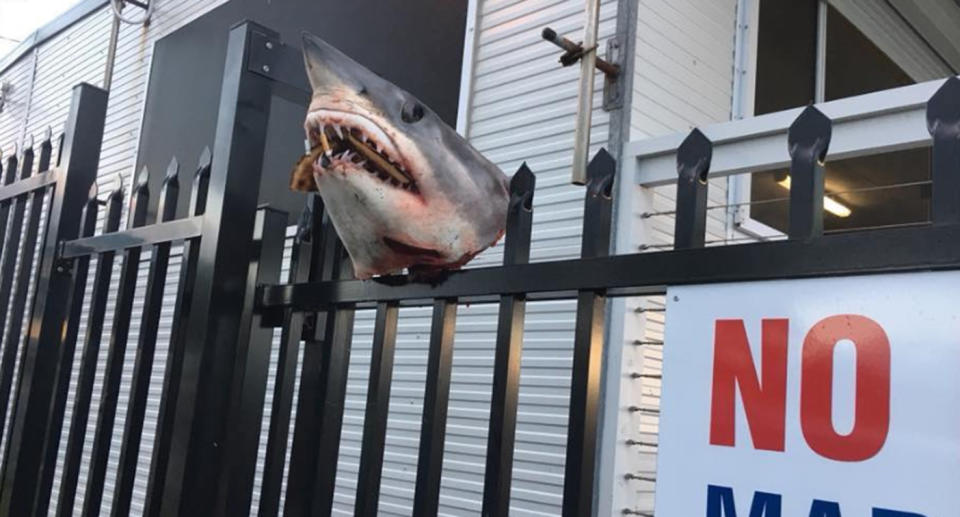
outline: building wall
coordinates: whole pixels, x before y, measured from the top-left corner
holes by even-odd
[[[557,48],[540,40],[540,30],[547,25],[574,38],[582,33],[583,2],[579,0],[477,0],[472,59],[462,111],[470,118],[462,126],[474,145],[509,175],[525,160],[537,175],[532,261],[577,257],[580,250],[583,189],[569,185],[577,91],[577,69],[557,65]],[[511,514],[521,516],[558,515],[561,503],[575,303],[562,301],[533,303],[528,306],[522,367]],[[497,308],[493,305],[461,306],[457,330],[441,499],[442,515],[476,515],[480,512]],[[105,7],[45,43],[0,74],[14,84],[13,98],[0,117],[0,147],[41,133],[48,125],[59,131],[66,119],[72,85],[82,81],[102,84],[111,18]],[[109,104],[100,171],[101,192],[111,189],[118,174],[131,184],[153,43],[223,1],[159,0],[148,28],[122,26]],[[411,515],[429,329],[430,309],[402,309],[401,313],[384,466],[380,514]],[[334,513],[347,516],[352,513],[373,328],[373,313],[360,312],[356,319]],[[163,311],[132,511],[135,516],[141,512],[172,314]],[[132,325],[109,465],[117,464],[138,328],[136,318]],[[607,144],[609,116],[599,108],[603,80],[598,76],[593,123],[593,150]],[[88,461],[109,335],[104,335],[84,457]],[[600,20],[600,49],[616,28],[616,0],[604,0]],[[497,247],[477,258],[471,267],[497,264],[503,252]],[[108,471],[102,513],[108,513],[115,472]],[[168,279],[178,275],[179,256],[174,252]],[[181,157],[184,174],[191,174],[194,157]],[[65,424],[70,425],[73,406],[74,375]],[[55,509],[61,473],[58,467],[51,507]],[[83,463],[78,494],[84,493],[87,463]],[[166,306],[170,307],[176,293],[168,288]],[[109,299],[106,324],[109,329],[113,302]],[[268,423],[269,405],[263,419]]]
[[[630,138],[636,140],[691,130],[695,127],[731,119],[737,0],[639,0]],[[618,429],[615,457],[614,498],[611,514],[615,515],[624,510],[653,513],[654,482],[625,478],[626,473],[655,479],[660,380],[664,316],[664,297],[627,298],[619,310],[623,317],[623,331],[612,335],[619,339],[610,343],[610,347],[622,347]],[[628,213],[620,219],[620,228],[629,228],[632,234],[618,253],[667,250],[673,242],[675,186],[654,188],[634,187],[622,209]],[[727,238],[726,211],[709,210],[706,238],[709,245]],[[727,180],[710,180],[708,205],[726,205]],[[627,176],[631,170],[628,163],[624,170]],[[631,407],[648,411],[629,411]],[[628,440],[645,444],[629,444]]]

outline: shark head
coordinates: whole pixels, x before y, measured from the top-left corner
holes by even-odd
[[[356,277],[362,278],[395,272],[404,268],[457,269],[500,238],[503,234],[509,200],[508,181],[503,173],[414,96],[377,75],[316,36],[304,33],[303,42],[305,63],[313,94],[304,127],[312,149],[294,169],[290,187],[297,190],[318,190],[336,230],[352,260]]]

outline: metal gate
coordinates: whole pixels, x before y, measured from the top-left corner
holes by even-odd
[[[602,150],[589,163],[584,207],[582,259],[528,263],[535,175],[524,165],[513,175],[503,266],[453,272],[437,283],[415,283],[403,276],[356,281],[318,197],[311,196],[295,242],[289,280],[279,278],[287,214],[257,206],[257,193],[248,185],[259,184],[271,94],[305,104],[309,96],[298,50],[285,46],[270,29],[246,22],[231,30],[215,141],[189,178],[182,180],[176,160],[166,172],[155,221],[146,221],[147,171],[142,171],[128,195],[120,183],[102,201],[95,187],[107,94],[87,84],[76,87],[64,137],[56,142],[49,133],[40,146],[36,168],[33,145],[6,160],[0,194],[0,234],[0,317],[10,321],[0,356],[0,421],[5,421],[0,515],[99,514],[116,411],[126,411],[117,481],[112,493],[112,515],[128,515],[171,245],[183,243],[183,256],[157,432],[154,439],[145,515],[244,515],[249,514],[274,327],[282,328],[258,515],[278,515],[283,476],[287,473],[285,516],[329,515],[332,509],[354,314],[357,309],[377,309],[355,510],[364,517],[377,512],[399,307],[433,306],[413,514],[437,514],[452,363],[453,332],[460,303],[499,303],[492,401],[486,457],[483,515],[506,516],[509,509],[525,303],[532,300],[576,299],[577,310],[562,510],[566,517],[590,515],[594,506],[605,310],[607,297],[661,294],[671,285],[960,268],[960,80],[950,78],[928,104],[928,125],[933,138],[932,219],[930,224],[823,235],[823,161],[830,143],[831,121],[811,105],[797,118],[789,132],[791,184],[789,240],[705,248],[706,202],[712,143],[695,129],[678,149],[675,251],[609,256],[615,160]],[[118,253],[121,271],[87,481],[82,507],[75,509],[82,448],[87,429],[111,275]],[[129,326],[134,317],[141,321],[129,404],[118,409],[118,395]],[[144,308],[134,313],[135,285],[144,249],[151,251]],[[49,501],[61,437],[67,445],[58,501]],[[188,217],[175,220],[177,193],[182,182],[192,190]],[[71,376],[78,378],[71,425],[64,430],[64,412]],[[304,347],[297,408],[292,408],[298,353]],[[285,465],[290,419],[296,417],[289,465]],[[75,354],[80,356],[80,372],[71,372]],[[87,321],[84,339],[78,335],[82,317]],[[126,229],[119,229],[127,201]],[[20,335],[24,315],[29,329]]]

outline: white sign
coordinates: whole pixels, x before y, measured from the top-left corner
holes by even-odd
[[[668,291],[655,515],[662,517],[960,517],[960,271],[677,287]]]

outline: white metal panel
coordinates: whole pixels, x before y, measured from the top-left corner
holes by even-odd
[[[633,96],[630,122],[632,139],[638,146],[650,139],[658,141],[672,134],[677,145],[691,128],[731,119],[737,0],[640,0],[638,12]],[[656,474],[656,448],[646,444],[656,444],[659,418],[654,414],[626,410],[630,406],[653,410],[659,406],[660,380],[654,377],[661,372],[662,347],[655,344],[663,338],[663,314],[655,311],[663,307],[663,297],[646,297],[617,301],[614,310],[622,319],[623,331],[611,334],[618,339],[610,347],[623,347],[622,376],[619,398],[621,412],[618,424],[613,511],[653,512],[653,482],[624,478],[627,473],[653,478]],[[633,253],[639,251],[660,251],[673,242],[674,217],[670,214],[647,216],[652,213],[670,212],[674,209],[676,164],[665,164],[667,178],[655,188],[637,187],[620,198],[620,228],[629,227],[631,232],[618,241],[618,253]],[[707,222],[707,241],[721,240],[726,237],[726,220],[724,210],[710,210]],[[720,205],[726,202],[727,181],[720,179],[710,181],[708,205]],[[636,162],[629,144],[624,150],[623,178],[634,175]],[[637,309],[655,309],[641,312]]]

